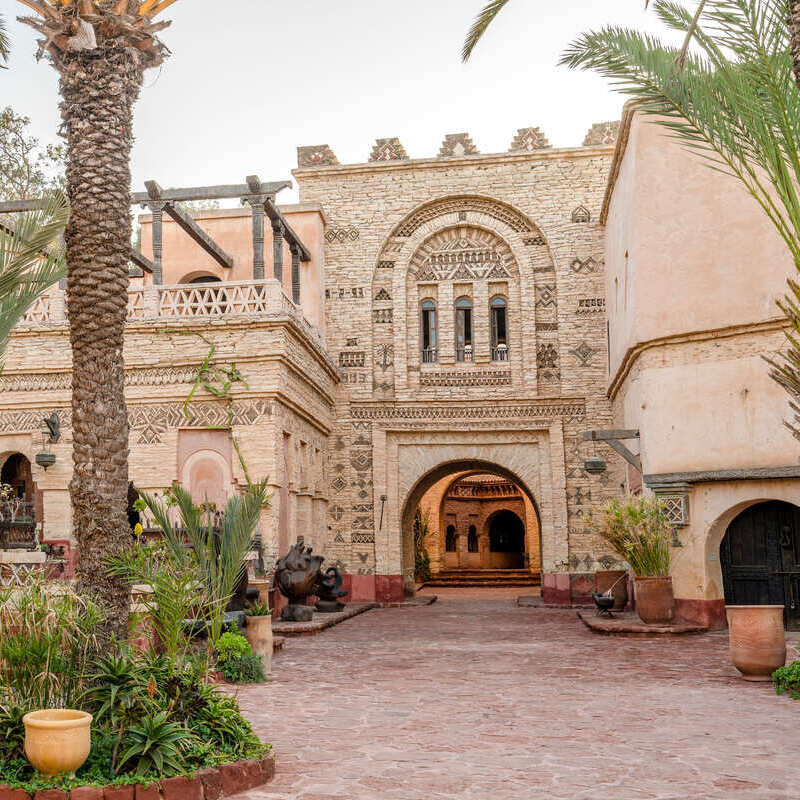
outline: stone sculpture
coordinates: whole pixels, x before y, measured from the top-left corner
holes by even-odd
[[[289,601],[289,605],[281,610],[281,620],[300,622],[311,621],[314,609],[306,604],[306,598],[316,593],[319,581],[320,568],[324,558],[318,555],[312,555],[312,548],[305,546],[301,538],[291,547],[287,555],[277,560],[275,574],[275,585]]]
[[[316,593],[319,599],[316,605],[317,610],[322,613],[334,613],[343,610],[345,604],[341,600],[349,593],[341,588],[343,579],[339,569],[335,566],[331,566],[323,572],[320,570],[318,587]]]

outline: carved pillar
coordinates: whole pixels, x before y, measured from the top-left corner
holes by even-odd
[[[148,205],[152,214],[152,231],[153,261],[154,265],[153,282],[154,285],[163,285],[163,213],[166,203],[162,202],[150,202]]]
[[[296,244],[292,241],[290,248],[292,261],[291,266],[292,288],[292,299],[295,304],[299,305],[301,296],[300,273],[300,251]]]
[[[264,203],[267,196],[253,196],[244,198],[243,201],[251,206],[252,223],[253,265],[253,280],[263,280],[265,277],[265,258],[264,254],[265,238],[265,212]]]
[[[284,229],[282,224],[279,222],[272,225],[273,237],[273,277],[282,284],[283,280],[283,256],[284,234]]]

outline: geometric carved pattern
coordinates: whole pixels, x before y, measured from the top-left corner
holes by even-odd
[[[467,133],[458,133],[456,134],[447,134],[440,148],[439,157],[458,157],[468,155],[477,154],[478,150]]]
[[[364,367],[366,354],[362,351],[358,351],[356,352],[341,352],[339,355],[339,367],[350,368]]]
[[[139,441],[143,443],[155,443],[160,441],[162,435],[170,429],[185,427],[208,429],[256,425],[272,416],[272,407],[270,401],[260,400],[234,401],[230,408],[227,403],[210,401],[192,402],[184,414],[184,403],[177,402],[148,405],[128,405],[129,422],[131,429],[139,432]]]
[[[352,404],[350,411],[352,419],[365,420],[403,420],[410,419],[429,420],[440,419],[447,420],[470,419],[542,419],[557,418],[580,419],[586,416],[585,402],[579,399],[533,401],[522,405],[508,405],[498,404],[478,406],[473,404],[459,406],[405,405],[379,405],[375,406]]]
[[[536,296],[535,307],[557,307],[556,286],[546,285],[535,287]]]
[[[619,133],[620,121],[607,122],[594,124],[589,131],[584,139],[583,146],[596,146],[611,145],[615,144]]]
[[[502,222],[518,233],[538,233],[536,227],[522,214],[511,207],[498,202],[480,197],[466,196],[459,196],[434,201],[425,205],[414,212],[396,229],[393,235],[397,237],[409,237],[420,227],[426,223],[443,215],[460,212],[472,212],[484,214]]]
[[[596,272],[599,266],[597,261],[591,256],[584,260],[576,258],[571,262],[570,266],[573,272],[578,273],[584,272],[591,273]]]
[[[390,138],[378,139],[372,151],[369,162],[380,162],[396,160],[408,160],[408,155],[397,137]]]
[[[537,367],[540,369],[558,369],[559,356],[557,347],[551,343],[542,343],[537,349]]]
[[[584,224],[591,222],[591,215],[587,208],[580,204],[572,213],[571,220],[574,223]]]
[[[585,367],[589,365],[593,356],[597,351],[596,349],[591,347],[586,341],[582,342],[575,348],[570,351],[571,354],[575,355],[580,362],[581,366]]]
[[[167,317],[220,317],[232,314],[256,314],[267,313],[271,310],[267,296],[260,287],[253,284],[243,285],[221,285],[172,288],[159,288],[159,315]]]
[[[494,370],[483,372],[424,372],[420,377],[420,385],[425,386],[489,386],[510,385],[512,381],[511,372]]]
[[[509,152],[532,151],[550,148],[551,146],[545,136],[538,127],[531,127],[519,129],[509,149]]]
[[[689,500],[688,495],[684,494],[676,495],[663,495],[659,494],[658,498],[662,503],[667,516],[669,520],[673,525],[680,526],[685,526],[689,524]]]
[[[20,433],[39,432],[44,428],[43,419],[51,415],[54,411],[58,412],[62,429],[72,428],[72,413],[70,408],[49,408],[4,411],[0,412],[0,432]]]
[[[360,236],[359,230],[353,226],[349,226],[338,228],[328,228],[325,233],[325,240],[330,244],[343,244],[358,240]]]
[[[30,307],[23,317],[23,323],[41,323],[49,321],[51,317],[51,301],[49,296],[45,295],[38,298]]]
[[[389,292],[383,287],[375,296],[375,301],[391,301],[391,296]]]
[[[69,373],[46,373],[42,374],[3,374],[0,378],[0,392],[7,391],[33,391],[66,390],[71,389],[71,377]]]
[[[298,166],[301,168],[306,167],[335,166],[339,164],[338,160],[329,145],[324,144],[316,146],[302,146],[297,148],[298,158]]]

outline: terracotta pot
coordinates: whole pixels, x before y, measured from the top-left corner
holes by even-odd
[[[627,572],[624,570],[602,570],[596,572],[596,590],[598,594],[603,594],[610,589],[614,598],[614,604],[611,610],[616,611],[620,611],[624,609],[628,602],[628,589]]]
[[[267,578],[250,578],[247,585],[252,588],[257,588],[259,591],[259,602],[264,604],[270,606],[270,580]]]
[[[264,667],[264,671],[267,676],[271,676],[271,667],[273,647],[272,616],[246,616],[246,626],[245,635],[254,653],[259,656]]]
[[[642,577],[636,576],[634,580],[636,609],[638,615],[643,622],[652,625],[662,625],[671,623],[674,616],[674,599],[672,577]]]
[[[25,729],[25,754],[31,764],[41,773],[47,775],[57,775],[63,773],[73,773],[83,765],[89,755],[91,747],[91,729],[92,715],[81,711],[49,709],[27,713],[23,718]]]
[[[769,681],[773,672],[785,664],[786,656],[786,644],[783,620],[784,605],[726,606],[726,614],[728,622],[731,660],[744,679],[750,681]]]

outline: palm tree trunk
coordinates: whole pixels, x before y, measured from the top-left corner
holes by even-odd
[[[130,592],[127,584],[106,574],[105,560],[131,544],[126,512],[128,480],[128,420],[124,395],[123,339],[126,316],[129,254],[132,224],[130,213],[130,168],[133,110],[143,79],[142,56],[135,49],[108,42],[96,49],[64,53],[60,61],[63,131],[68,143],[67,188],[71,211],[65,234],[67,261],[67,307],[72,347],[73,476],[70,486],[73,518],[72,523],[79,549],[78,576],[80,586],[94,595],[109,613],[103,631],[106,639],[127,639]]]
[[[793,70],[795,81],[800,89],[800,0],[788,0],[788,22],[791,44],[791,51],[794,65]]]

